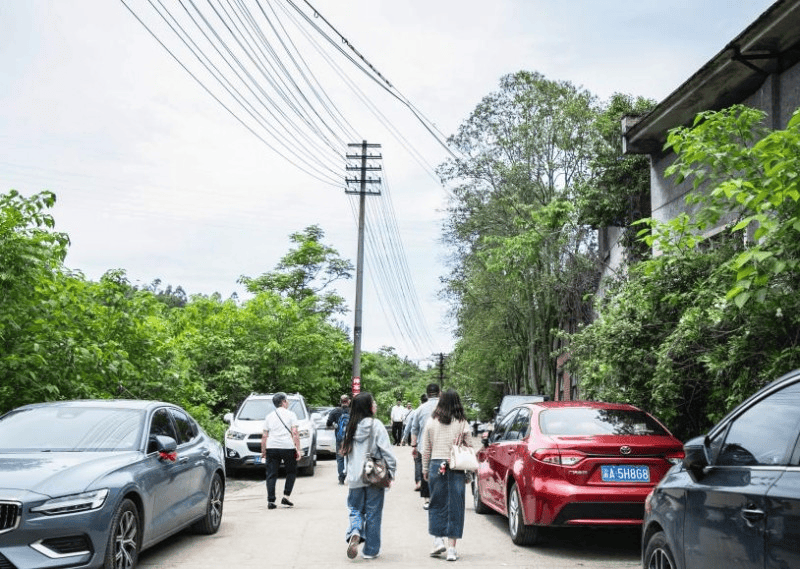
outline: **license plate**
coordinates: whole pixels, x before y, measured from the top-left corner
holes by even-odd
[[[603,482],[614,482],[618,483],[637,482],[650,482],[649,467],[645,466],[621,465],[601,465],[601,476]]]
[[[254,464],[259,464],[263,462],[262,458],[260,455],[256,455],[255,457],[254,455]]]

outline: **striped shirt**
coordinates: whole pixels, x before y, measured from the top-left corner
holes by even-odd
[[[447,425],[440,423],[438,419],[431,418],[427,423],[422,435],[421,444],[422,466],[423,472],[427,472],[431,460],[442,459],[449,459],[452,446],[456,441],[460,433],[464,432],[464,443],[467,445],[472,445],[472,437],[470,428],[468,422],[464,421],[452,421]]]

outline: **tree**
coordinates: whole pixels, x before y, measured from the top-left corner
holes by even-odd
[[[353,267],[350,262],[341,258],[336,250],[321,243],[324,233],[319,226],[313,224],[300,233],[293,233],[290,238],[297,246],[282,258],[275,270],[254,278],[243,276],[238,280],[252,293],[267,291],[273,291],[301,303],[310,298],[315,297],[314,308],[326,314],[341,313],[345,312],[344,299],[334,292],[325,292],[328,287],[337,280],[351,278]]]
[[[585,316],[583,296],[591,287],[596,269],[593,259],[593,233],[579,223],[574,206],[577,184],[589,174],[589,157],[596,138],[594,123],[598,108],[594,95],[567,82],[548,80],[538,73],[519,72],[501,79],[501,90],[484,98],[449,142],[463,155],[440,166],[440,176],[454,187],[444,239],[453,248],[452,271],[445,281],[445,296],[450,299],[457,324],[459,370],[467,375],[504,383],[508,391],[553,393],[557,367],[553,352],[559,350],[558,328],[573,325]]]

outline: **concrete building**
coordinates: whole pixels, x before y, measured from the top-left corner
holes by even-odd
[[[662,150],[668,131],[674,127],[690,125],[698,113],[705,110],[719,110],[738,103],[765,111],[770,128],[785,128],[794,110],[800,107],[800,0],[778,0],[716,55],[645,116],[639,118],[627,117],[623,120],[623,151],[628,154],[647,154],[650,158],[650,216],[663,223],[683,212],[691,213],[684,199],[691,186],[690,182],[675,184],[673,179],[664,177],[665,169],[675,161],[674,152]],[[620,270],[623,257],[619,243],[620,227],[601,230],[600,245],[606,261],[603,277],[608,276]],[[722,220],[719,226],[708,233],[713,234],[723,229],[728,220]]]

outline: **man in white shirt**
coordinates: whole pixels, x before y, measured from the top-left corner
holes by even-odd
[[[407,411],[400,400],[397,400],[396,405],[391,408],[390,416],[392,423],[392,435],[395,445],[399,445],[401,443],[403,431],[403,421],[407,413]]]
[[[280,504],[289,507],[294,505],[289,499],[296,478],[297,462],[301,455],[299,437],[297,425],[298,419],[294,412],[288,410],[288,400],[286,394],[278,391],[273,397],[274,411],[268,414],[265,419],[261,443],[261,457],[266,460],[266,483],[268,494],[268,509],[276,509],[276,483],[281,462],[284,464],[286,474],[284,488],[284,494]]]

